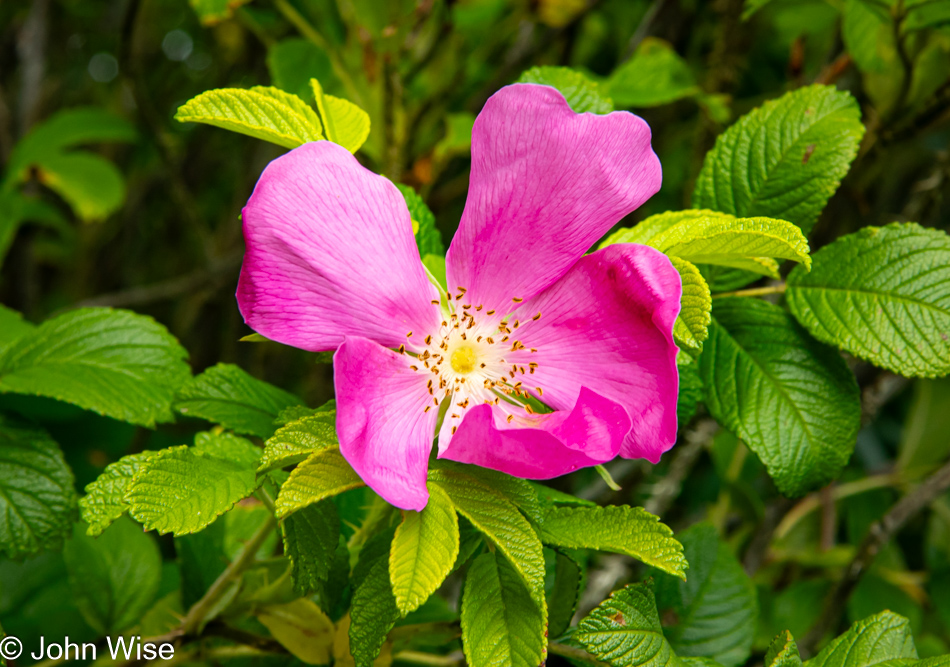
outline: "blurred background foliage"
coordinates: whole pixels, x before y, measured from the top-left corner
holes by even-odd
[[[0,301],[36,322],[76,305],[111,305],[153,315],[183,341],[195,372],[225,360],[319,405],[332,396],[332,367],[303,352],[271,343],[239,343],[249,331],[241,321],[233,296],[243,251],[239,213],[264,165],[283,149],[208,126],[175,123],[172,116],[183,102],[210,88],[274,85],[309,99],[309,78],[368,111],[373,128],[360,156],[368,167],[416,189],[428,203],[447,242],[459,221],[468,184],[470,135],[473,119],[489,95],[535,66],[566,65],[586,73],[619,108],[633,110],[649,121],[664,173],[663,188],[623,226],[655,213],[687,207],[703,157],[730,122],[770,98],[812,82],[834,84],[858,98],[867,132],[854,166],[824,211],[811,237],[812,250],[859,227],[906,219],[946,230],[950,219],[950,3],[938,0],[192,0],[7,0],[0,7]],[[761,611],[754,649],[761,652],[781,628],[801,637],[817,619],[824,596],[872,525],[909,489],[950,454],[950,380],[907,380],[851,359],[863,393],[863,425],[849,469],[838,483],[795,502],[780,497],[756,457],[702,413],[684,420],[680,444],[657,466],[622,460],[608,466],[623,488],[614,492],[590,469],[555,482],[563,489],[602,503],[642,504],[676,529],[708,518],[758,585]],[[847,606],[850,621],[889,608],[910,618],[921,656],[950,653],[950,499],[943,497],[905,527],[862,580]],[[38,420],[62,444],[80,488],[125,453],[179,443],[198,428],[186,422],[149,431],[46,400],[0,396],[1,406]],[[52,623],[76,639],[91,633],[67,598],[61,555],[49,554],[24,564],[0,563],[0,614],[10,632]],[[623,557],[599,556],[593,563],[581,609],[588,610],[619,584],[636,578]]]

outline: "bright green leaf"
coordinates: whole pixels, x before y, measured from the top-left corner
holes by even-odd
[[[868,227],[837,240],[814,255],[814,270],[807,274],[797,269],[789,275],[787,295],[789,306],[795,316],[815,337],[896,373],[909,376],[935,377],[950,374],[950,237],[942,231],[926,229],[911,223],[895,223],[881,228]]]
[[[856,381],[844,361],[837,352],[810,338],[785,311],[765,301],[735,297],[715,300],[710,334],[699,361],[700,374],[706,391],[706,405],[712,415],[745,442],[761,459],[781,492],[788,496],[798,496],[826,484],[838,476],[854,448],[860,420],[860,397]]]
[[[170,405],[175,392],[190,375],[184,350],[165,328],[148,317],[130,312],[103,308],[87,308],[70,311],[47,321],[0,352],[0,391],[50,397],[121,420],[146,426],[171,419]]]
[[[100,634],[114,634],[127,629],[136,623],[153,602],[158,592],[161,579],[161,556],[154,540],[128,519],[121,519],[113,524],[98,537],[90,537],[82,524],[77,524],[71,540],[65,544],[64,555],[73,595],[86,621]]]
[[[802,661],[796,644],[790,632],[785,631],[776,636],[770,645],[764,661],[764,667],[802,667]]]
[[[641,507],[619,506],[602,507],[554,507],[545,509],[541,532],[543,543],[569,548],[585,548],[625,554],[678,577],[684,577],[688,566],[682,546],[674,537],[671,529]]]
[[[347,490],[363,486],[363,482],[342,456],[336,448],[317,451],[294,469],[282,486],[275,504],[277,518],[283,518],[304,507],[339,494]]]
[[[274,433],[274,421],[282,409],[303,403],[299,398],[267,383],[253,377],[237,366],[229,364],[218,364],[193,378],[180,389],[175,400],[174,407],[180,414],[197,417],[219,424],[238,433],[254,435],[265,439]]]
[[[20,313],[4,306],[0,304],[0,350],[8,344],[25,335],[33,331],[36,327],[30,322],[24,319]]]
[[[669,43],[655,37],[646,37],[640,44],[632,58],[617,67],[610,76],[604,86],[618,108],[639,108],[663,105],[683,98],[697,96],[701,91],[689,66],[684,59],[675,52]]]
[[[680,274],[682,285],[681,310],[674,324],[674,340],[679,347],[697,352],[701,351],[703,342],[708,336],[708,326],[710,322],[712,302],[709,287],[699,270],[694,264],[682,258],[671,256],[670,260]]]
[[[37,177],[39,181],[61,196],[81,219],[88,221],[103,219],[118,209],[125,198],[125,186],[121,173],[111,162],[95,154],[83,151],[75,152],[45,156],[37,165]]]
[[[266,627],[273,637],[294,656],[306,664],[317,665],[325,665],[330,663],[331,651],[335,634],[335,628],[329,617],[311,600],[303,598],[288,603],[264,606],[256,614],[257,620]]]
[[[451,500],[440,487],[433,485],[426,508],[418,512],[404,509],[402,522],[396,530],[389,557],[389,572],[397,607],[403,616],[416,609],[432,595],[451,571],[459,552],[459,532],[458,519]]]
[[[588,652],[612,665],[630,667],[677,667],[678,661],[663,633],[652,589],[652,582],[629,585],[613,593],[580,622],[573,636]]]
[[[682,544],[690,567],[686,581],[663,575],[657,581],[656,599],[659,610],[673,609],[677,622],[663,631],[678,656],[708,657],[727,667],[743,664],[749,657],[755,633],[758,614],[758,602],[754,585],[728,546],[719,539],[716,529],[710,524],[697,524],[676,536]]]
[[[339,542],[340,524],[337,510],[332,501],[327,500],[310,505],[290,515],[282,522],[284,551],[291,561],[294,588],[301,595],[307,595],[318,589],[328,576],[334,555]]]
[[[317,79],[311,79],[310,83],[323,124],[327,139],[340,145],[354,154],[365,142],[370,133],[370,117],[363,109],[344,99],[325,94],[321,85]]]
[[[339,446],[336,430],[336,409],[330,409],[295,420],[278,429],[274,435],[266,441],[258,473],[262,473],[301,462],[314,452]]]
[[[70,533],[76,510],[76,495],[73,489],[73,476],[58,446],[45,431],[14,418],[0,414],[0,552],[10,558],[35,553],[41,549],[59,547],[64,536]]]
[[[545,615],[526,586],[519,573],[500,552],[481,554],[472,564],[467,574],[462,599],[461,618],[463,646],[468,664],[474,667],[533,667],[544,664],[546,656]]]
[[[423,200],[411,187],[401,184],[395,184],[402,194],[409,209],[412,221],[418,224],[418,229],[415,234],[420,256],[431,255],[445,256],[445,249],[441,235],[436,225],[435,217]]]
[[[789,221],[799,226],[807,236],[823,208],[848,170],[864,132],[857,103],[849,94],[829,86],[813,85],[795,90],[746,114],[718,138],[714,148],[707,154],[695,187],[692,204],[696,208],[711,209],[742,217],[765,216]]]
[[[582,73],[567,67],[547,66],[539,66],[523,72],[517,83],[530,83],[550,86],[555,88],[563,95],[573,111],[577,113],[590,112],[600,114],[608,113],[614,110],[614,103],[597,82],[590,80]]]
[[[431,479],[444,478],[449,478],[460,484],[467,484],[486,487],[499,493],[515,506],[533,522],[540,523],[544,520],[537,491],[530,483],[523,479],[482,467],[444,460],[438,462],[431,469]]]
[[[87,534],[94,537],[100,534],[117,519],[128,510],[128,504],[124,498],[130,483],[143,464],[154,452],[147,451],[126,456],[106,467],[96,480],[85,487],[86,495],[78,501],[83,521],[88,525]]]
[[[304,143],[324,139],[322,125],[313,110],[297,97],[274,88],[255,87],[250,89],[216,89],[200,94],[179,108],[174,118],[181,122],[194,122],[212,125],[274,143],[287,148],[294,148]]]
[[[804,663],[806,667],[869,667],[885,661],[905,658],[916,659],[917,655],[909,623],[905,618],[888,611],[885,611],[855,623],[848,631],[828,644],[813,658]]]

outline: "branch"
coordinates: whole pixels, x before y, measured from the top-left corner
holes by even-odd
[[[948,462],[924,482],[914,491],[905,496],[887,512],[881,520],[873,524],[853,559],[846,569],[843,578],[834,586],[826,600],[822,614],[799,644],[803,655],[813,654],[817,646],[828,630],[836,627],[849,597],[880,551],[906,523],[950,488],[950,462]]]
[[[685,434],[683,444],[675,448],[675,452],[667,473],[654,485],[652,494],[644,505],[645,510],[657,516],[662,516],[680,493],[684,482],[704,449],[711,444],[713,437],[719,429],[718,423],[711,419],[701,419],[696,426]]]

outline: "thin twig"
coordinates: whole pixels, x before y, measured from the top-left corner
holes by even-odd
[[[715,420],[706,418],[697,422],[694,428],[687,432],[681,445],[675,448],[675,452],[667,472],[662,479],[655,484],[651,495],[644,505],[645,510],[657,516],[662,516],[680,493],[684,482],[704,449],[708,447],[719,428]]]
[[[712,295],[712,298],[735,297],[751,297],[775,294],[780,294],[785,292],[787,287],[785,283],[780,283],[782,284],[755,288],[753,288],[722,293]]]
[[[743,567],[749,576],[754,575],[762,565],[765,560],[778,527],[793,505],[793,501],[780,495],[777,500],[766,508],[763,518],[757,527],[743,557]]]
[[[950,462],[948,462],[912,492],[906,495],[891,508],[883,518],[872,525],[842,577],[828,595],[821,616],[798,645],[804,655],[811,655],[827,632],[836,628],[849,597],[880,551],[906,523],[950,488]]]

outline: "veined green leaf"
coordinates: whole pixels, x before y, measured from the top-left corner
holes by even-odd
[[[404,509],[402,522],[396,530],[389,557],[389,572],[397,607],[403,616],[416,609],[432,595],[451,571],[459,552],[459,531],[458,520],[452,501],[441,488],[433,485],[426,508],[419,512]]]
[[[707,154],[693,193],[693,206],[743,216],[765,216],[787,220],[798,226],[807,235],[815,224],[818,216],[848,170],[864,132],[857,103],[849,94],[830,86],[812,85],[795,90],[746,114],[718,138],[714,148]]]
[[[249,89],[224,88],[208,91],[197,96],[179,108],[174,118],[181,122],[196,122],[212,125],[274,143],[289,148],[294,148],[307,142],[324,139],[321,122],[313,110],[303,100],[275,88],[256,87]]]
[[[36,327],[30,322],[24,319],[21,313],[0,305],[0,351],[8,344],[25,335],[33,331]]]
[[[770,645],[765,657],[764,663],[764,667],[802,667],[802,661],[796,644],[790,632],[785,631],[776,636]]]
[[[715,300],[710,334],[699,361],[700,374],[706,393],[706,405],[713,416],[745,442],[761,459],[781,492],[789,496],[798,496],[826,484],[840,473],[854,448],[860,420],[860,397],[856,381],[844,361],[837,352],[810,338],[785,311],[765,301],[732,297]]]
[[[750,656],[758,615],[758,598],[752,582],[729,547],[719,539],[716,529],[710,524],[697,524],[677,535],[683,546],[690,566],[689,575],[685,581],[662,575],[658,578],[656,592],[657,607],[662,610],[671,609],[676,613],[677,622],[663,630],[677,656],[707,657],[727,667],[743,664]]]
[[[77,524],[71,540],[66,543],[64,553],[71,588],[77,604],[85,619],[100,634],[118,633],[133,626],[153,602],[158,592],[161,579],[161,556],[157,545],[152,537],[146,534],[130,520],[122,519],[113,524],[97,538],[89,537],[81,524]]]
[[[175,392],[190,376],[184,350],[165,328],[148,317],[129,312],[104,308],[86,308],[68,312],[49,320],[0,351],[0,391],[44,396],[64,401],[121,420],[146,426],[171,419],[170,405]]]
[[[332,621],[312,600],[301,598],[288,603],[263,606],[255,616],[268,630],[275,639],[279,642],[294,656],[306,664],[319,665],[329,664],[335,631]]]
[[[513,504],[500,493],[479,483],[445,474],[440,471],[430,471],[430,483],[439,487],[446,492],[455,508],[492,542],[508,559],[525,581],[535,601],[543,609],[544,599],[544,562],[541,543],[532,527]]]
[[[679,379],[680,383],[677,404],[677,418],[680,426],[686,426],[696,413],[698,404],[703,400],[703,385],[698,373],[698,364],[694,362],[687,365],[678,365]]]
[[[372,667],[376,658],[379,654],[387,635],[400,616],[391,587],[389,573],[388,558],[381,557],[376,559],[366,575],[356,588],[353,597],[350,613],[351,622],[349,628],[350,650],[355,662],[356,667]]]
[[[623,665],[627,667],[677,667],[679,661],[664,636],[652,589],[652,582],[629,585],[615,592],[581,621],[573,637],[592,655],[613,665]]]
[[[839,637],[833,640],[813,658],[804,663],[806,667],[869,667],[889,660],[906,659],[914,659],[918,658],[908,619],[888,611],[885,611],[854,623],[849,630]]]
[[[683,553],[683,547],[673,536],[672,530],[643,508],[626,506],[609,506],[605,507],[559,507],[545,508],[541,532],[542,542],[568,548],[587,548],[625,554],[670,574],[684,578],[688,565]]]
[[[283,518],[302,508],[364,484],[336,448],[316,452],[293,470],[282,486],[275,504],[277,518]]]
[[[696,266],[682,258],[671,256],[670,260],[681,276],[682,284],[681,310],[674,324],[673,334],[675,342],[680,348],[697,352],[701,351],[703,342],[708,336],[708,326],[711,319],[711,309],[712,305],[709,287]]]
[[[147,451],[126,456],[106,467],[96,480],[85,487],[86,495],[78,501],[82,518],[88,526],[87,534],[94,537],[100,534],[110,525],[127,511],[129,506],[124,497],[130,483],[143,464],[154,452]]]
[[[321,85],[317,79],[310,79],[310,83],[316,102],[317,108],[323,121],[323,125],[327,139],[344,147],[352,153],[356,152],[365,142],[369,135],[370,129],[370,117],[365,111],[356,105],[344,99],[325,94]]]
[[[202,530],[235,504],[255,491],[260,484],[256,476],[257,458],[253,451],[260,452],[248,441],[226,434],[205,434],[205,438],[196,437],[196,447],[180,446],[156,452],[144,462],[133,478],[125,497],[129,505],[129,514],[145,526],[146,530],[157,529],[161,535],[170,531],[177,536]]]
[[[791,312],[815,337],[889,370],[906,376],[933,377],[950,374],[950,237],[942,231],[927,229],[911,223],[895,223],[881,228],[868,227],[839,239],[816,253],[814,270],[807,274],[796,269],[789,275],[787,297]]]
[[[308,506],[290,515],[282,522],[284,551],[291,561],[294,588],[301,595],[307,595],[318,589],[321,583],[327,579],[335,552],[339,543],[340,523],[336,507],[332,501],[326,500]]]
[[[336,409],[330,409],[295,420],[278,429],[276,433],[266,441],[264,452],[258,472],[260,474],[300,462],[315,452],[338,447],[339,443],[336,431]]]
[[[395,184],[405,199],[413,222],[417,223],[418,227],[415,233],[416,241],[420,256],[431,255],[445,256],[445,248],[439,231],[437,227],[434,215],[419,195],[409,186],[401,184]]]
[[[467,574],[462,598],[461,619],[463,645],[467,663],[473,667],[534,667],[545,663],[547,650],[544,613],[526,586],[518,571],[498,552],[489,552],[475,558]]]
[[[81,219],[88,221],[104,219],[120,207],[125,197],[125,185],[121,174],[113,163],[95,154],[84,151],[75,151],[68,153],[60,153],[44,156],[37,164],[37,177],[39,181],[62,197]]]
[[[10,558],[35,553],[41,549],[58,547],[71,531],[76,509],[76,495],[73,489],[74,478],[58,446],[44,430],[0,413],[0,552]]]
[[[194,377],[179,390],[173,406],[180,414],[202,418],[239,433],[266,438],[274,433],[274,421],[283,409],[303,403],[299,398],[267,383],[252,377],[238,366],[221,363]]]
[[[653,37],[646,37],[640,44],[632,58],[618,66],[612,73],[604,86],[613,99],[618,108],[640,108],[657,106],[669,103],[682,98],[696,96],[702,92],[689,66],[683,58],[679,56],[667,42]]]
[[[550,86],[555,88],[563,95],[573,111],[577,113],[590,112],[600,114],[608,113],[614,110],[614,104],[610,97],[602,91],[602,87],[596,82],[591,80],[580,72],[567,67],[549,66],[532,67],[523,73],[518,79],[518,83],[530,83]]]
[[[548,598],[549,621],[548,628],[550,638],[556,638],[564,634],[567,630],[575,613],[581,590],[582,568],[573,558],[557,550],[555,554],[555,580]]]
[[[540,523],[544,520],[538,493],[528,481],[503,473],[474,465],[463,464],[446,460],[440,460],[430,468],[430,479],[449,478],[460,484],[470,484],[483,486],[498,492],[514,505],[533,522]]]

